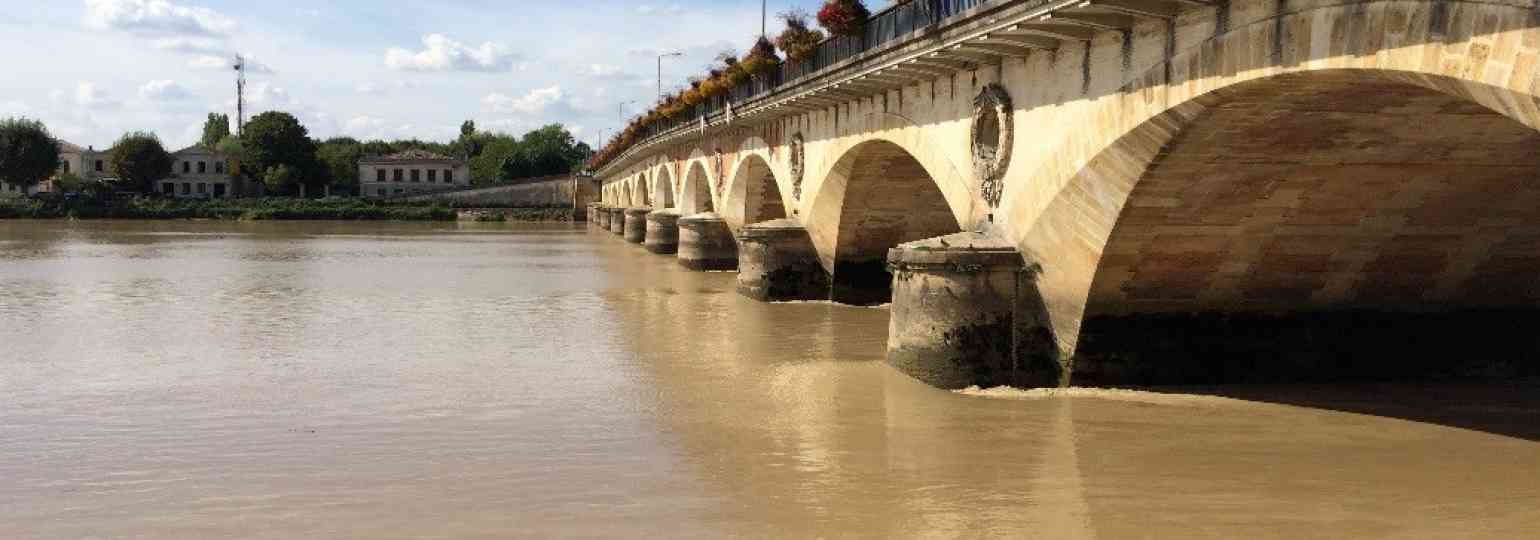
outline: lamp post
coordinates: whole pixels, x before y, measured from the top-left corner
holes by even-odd
[[[625,124],[624,119],[624,113],[623,113],[625,105],[636,103],[635,99],[630,101],[626,101],[619,103],[618,108],[618,120],[623,130]]]
[[[663,95],[661,80],[661,60],[665,57],[677,57],[682,56],[682,52],[674,52],[666,53],[658,55],[657,62],[657,82],[658,98],[661,102]]]

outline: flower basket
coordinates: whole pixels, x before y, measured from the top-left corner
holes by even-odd
[[[872,15],[861,0],[827,0],[817,15],[817,19],[822,26],[834,35],[841,36],[858,36],[862,34],[866,21]]]

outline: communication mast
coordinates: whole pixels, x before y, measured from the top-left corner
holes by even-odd
[[[244,89],[246,84],[245,73],[245,63],[244,58],[240,55],[236,55],[233,67],[237,74],[236,86],[237,90],[237,136],[243,135],[244,117]]]

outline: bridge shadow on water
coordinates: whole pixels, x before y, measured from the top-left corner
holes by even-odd
[[[1540,377],[1503,381],[1399,381],[1339,383],[1253,384],[1201,386],[1166,386],[1140,388],[1148,392],[1211,396],[1369,415],[1478,431],[1533,441],[1540,441]]]

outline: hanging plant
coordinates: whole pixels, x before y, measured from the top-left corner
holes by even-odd
[[[818,46],[825,38],[823,32],[809,27],[808,22],[809,15],[805,11],[798,9],[794,9],[782,13],[778,16],[785,22],[786,28],[776,39],[775,45],[785,54],[788,60],[794,63],[805,61],[813,57],[816,52]]]
[[[872,15],[861,0],[827,0],[816,16],[819,23],[833,34],[839,36],[857,36],[862,34],[866,20]]]
[[[775,48],[767,38],[761,37],[756,42],[740,65],[746,74],[754,76],[764,76],[773,72],[780,65],[781,60],[775,52]]]

